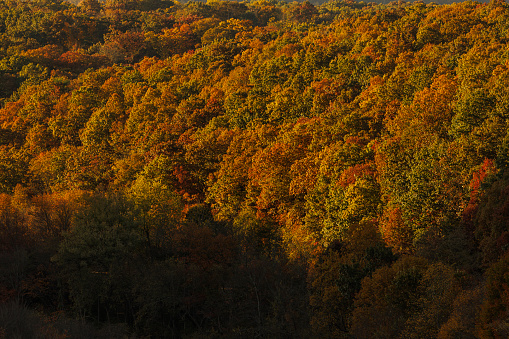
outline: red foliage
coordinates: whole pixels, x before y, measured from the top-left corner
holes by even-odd
[[[473,239],[475,230],[474,219],[478,211],[478,207],[481,196],[481,188],[482,184],[488,176],[495,174],[497,170],[493,160],[489,159],[485,159],[480,169],[474,172],[472,179],[469,184],[469,188],[471,189],[470,199],[462,214],[462,222],[464,226],[466,232],[469,237]]]
[[[497,171],[496,167],[493,160],[489,159],[485,159],[480,169],[473,173],[473,177],[469,185],[469,186],[472,191],[472,195],[477,198],[478,196],[481,185],[488,176],[496,173]]]

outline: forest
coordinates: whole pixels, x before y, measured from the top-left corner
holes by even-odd
[[[320,4],[266,0],[245,1],[83,0],[78,5],[50,0],[0,0],[0,338],[371,338],[404,339],[509,338],[509,4],[501,1],[444,4],[400,1],[383,4],[337,0]]]

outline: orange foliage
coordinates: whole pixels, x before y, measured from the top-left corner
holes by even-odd
[[[104,56],[96,54],[94,55],[90,55],[86,54],[81,51],[68,51],[62,54],[61,54],[57,61],[60,65],[71,70],[76,71],[82,72],[89,68],[97,68],[107,64],[110,61]]]
[[[60,57],[64,52],[63,47],[56,45],[47,45],[36,49],[28,50],[24,53],[27,57],[33,60],[34,62],[50,66],[55,64]]]
[[[385,211],[380,226],[380,230],[384,241],[398,253],[407,253],[411,252],[413,236],[412,230],[407,227],[402,217],[402,212],[400,208],[392,208]]]
[[[338,182],[338,183],[342,188],[346,188],[346,187],[355,183],[357,179],[366,176],[374,177],[375,173],[370,164],[358,164],[349,167],[344,171],[343,171]]]

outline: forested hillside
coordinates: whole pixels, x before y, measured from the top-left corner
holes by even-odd
[[[0,338],[509,338],[509,4],[466,2],[449,5],[395,2],[383,5],[345,0],[316,5],[260,0],[255,2],[142,0],[86,1],[79,3],[43,1],[0,1]]]

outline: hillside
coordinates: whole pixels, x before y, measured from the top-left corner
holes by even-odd
[[[504,2],[479,3],[470,1],[447,5],[401,2],[385,5],[336,0],[320,5],[271,1],[239,2],[218,1],[181,3],[169,0],[111,1],[84,0],[80,3],[42,1],[0,1],[0,337],[80,338],[501,338],[508,337],[509,217],[509,6]]]

